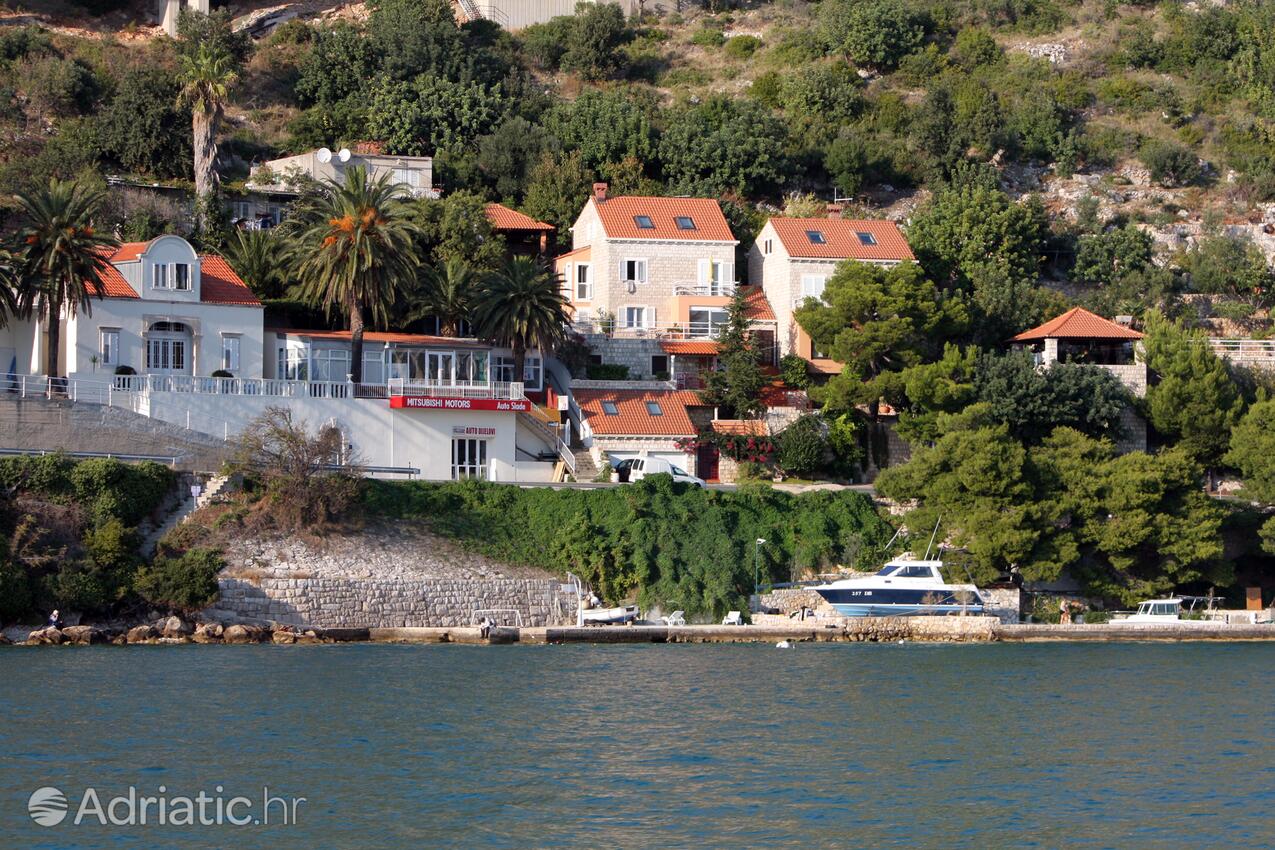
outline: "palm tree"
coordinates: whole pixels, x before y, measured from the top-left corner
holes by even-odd
[[[104,297],[106,291],[104,278],[109,268],[109,257],[119,244],[111,235],[95,231],[93,222],[104,201],[105,192],[76,182],[53,179],[46,188],[29,193],[14,195],[27,221],[19,232],[17,262],[18,290],[17,305],[19,314],[26,317],[37,313],[47,328],[46,372],[49,377],[59,377],[60,322],[63,312],[69,319],[80,310],[91,315],[91,297]]]
[[[480,331],[485,337],[510,346],[513,353],[515,380],[522,381],[527,348],[537,348],[546,353],[565,339],[568,320],[560,276],[551,270],[541,261],[525,257],[513,257],[501,270],[486,277],[474,305],[474,311]]]
[[[282,296],[287,285],[288,273],[283,240],[271,230],[235,230],[222,252],[226,260],[234,270],[259,298],[278,298]]]
[[[301,298],[332,313],[334,309],[346,310],[352,335],[351,366],[353,381],[360,384],[362,377],[362,353],[365,313],[370,313],[373,323],[386,323],[389,308],[404,285],[415,278],[418,261],[413,242],[420,233],[403,198],[409,187],[391,182],[386,173],[372,180],[361,166],[347,170],[344,182],[326,180],[314,194],[300,201],[294,218],[298,223],[296,257],[299,280],[297,290]]]
[[[219,180],[216,170],[217,143],[216,137],[230,90],[238,79],[234,57],[228,52],[207,43],[201,43],[195,51],[181,54],[181,78],[183,86],[178,99],[192,108],[193,149],[197,220],[201,229],[208,228],[208,205],[212,202]]]
[[[445,336],[457,336],[462,322],[471,318],[473,300],[480,283],[480,277],[463,258],[453,257],[435,267],[424,267],[421,273],[425,289],[408,314],[408,321],[414,321],[431,316],[439,318],[441,334]]]

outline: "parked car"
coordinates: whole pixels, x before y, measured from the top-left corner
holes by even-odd
[[[615,465],[615,470],[618,474],[618,480],[622,483],[630,483],[640,480],[648,475],[659,474],[668,474],[672,476],[675,482],[687,483],[701,488],[705,487],[705,482],[701,479],[688,473],[681,468],[663,458],[655,457],[626,458]]]

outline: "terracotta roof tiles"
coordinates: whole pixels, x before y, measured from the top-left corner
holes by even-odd
[[[200,255],[201,281],[200,299],[202,303],[250,306],[261,306],[261,302],[252,292],[222,257],[211,255]]]
[[[916,259],[897,224],[893,221],[801,218],[772,218],[769,222],[789,255],[793,258],[876,261],[907,261]],[[811,233],[822,234],[812,238]]]
[[[551,231],[555,229],[553,225],[539,221],[522,213],[498,203],[488,203],[485,209],[486,215],[493,228],[497,230]]]
[[[748,319],[760,321],[775,321],[776,317],[770,304],[761,286],[754,285],[744,287],[746,309],[745,314]]]
[[[720,352],[720,346],[716,341],[708,340],[662,340],[660,344],[664,352],[672,355],[695,356],[714,356]]]
[[[1130,328],[1112,322],[1080,307],[1076,307],[1033,329],[1023,332],[1012,338],[1012,341],[1031,341],[1051,338],[1064,339],[1110,339],[1133,340],[1144,338],[1142,334]]]
[[[595,435],[612,436],[635,436],[690,437],[698,433],[686,410],[687,406],[704,406],[697,392],[684,390],[634,390],[582,389],[573,390],[574,397]],[[603,402],[613,403],[616,412],[612,415],[606,412]],[[648,401],[657,405],[661,413],[655,415],[648,408]]]
[[[598,203],[597,198],[590,198],[589,203],[596,207],[606,236],[613,239],[649,239],[684,241],[737,242],[716,200],[708,198],[692,198],[625,196],[615,196]],[[678,227],[678,217],[689,219],[693,227],[689,229]],[[639,216],[650,220],[650,228],[638,226]]]

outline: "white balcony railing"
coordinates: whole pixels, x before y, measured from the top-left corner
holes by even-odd
[[[385,383],[362,383],[245,378],[226,378],[151,374],[147,375],[117,375],[105,380],[50,378],[46,376],[11,375],[0,379],[0,388],[20,397],[44,397],[108,404],[134,396],[153,393],[180,393],[288,398],[320,398],[337,399],[360,398],[387,398],[391,395],[418,395],[446,398],[524,399],[524,385],[519,382],[422,382],[393,379]]]
[[[674,289],[674,296],[725,297],[734,296],[737,285],[732,282],[721,282],[719,283],[695,284],[675,284]]]
[[[602,335],[615,338],[643,338],[677,340],[711,340],[719,337],[726,324],[715,322],[700,322],[649,324],[638,326],[625,325],[622,319],[609,319],[600,320],[595,317],[574,320],[571,327],[576,333]]]

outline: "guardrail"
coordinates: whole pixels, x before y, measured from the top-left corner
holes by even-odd
[[[9,456],[43,456],[61,454],[72,458],[89,459],[101,458],[114,459],[129,462],[154,462],[176,467],[180,458],[176,456],[166,456],[83,451],[69,451],[58,449],[30,449],[0,448],[0,455]]]

